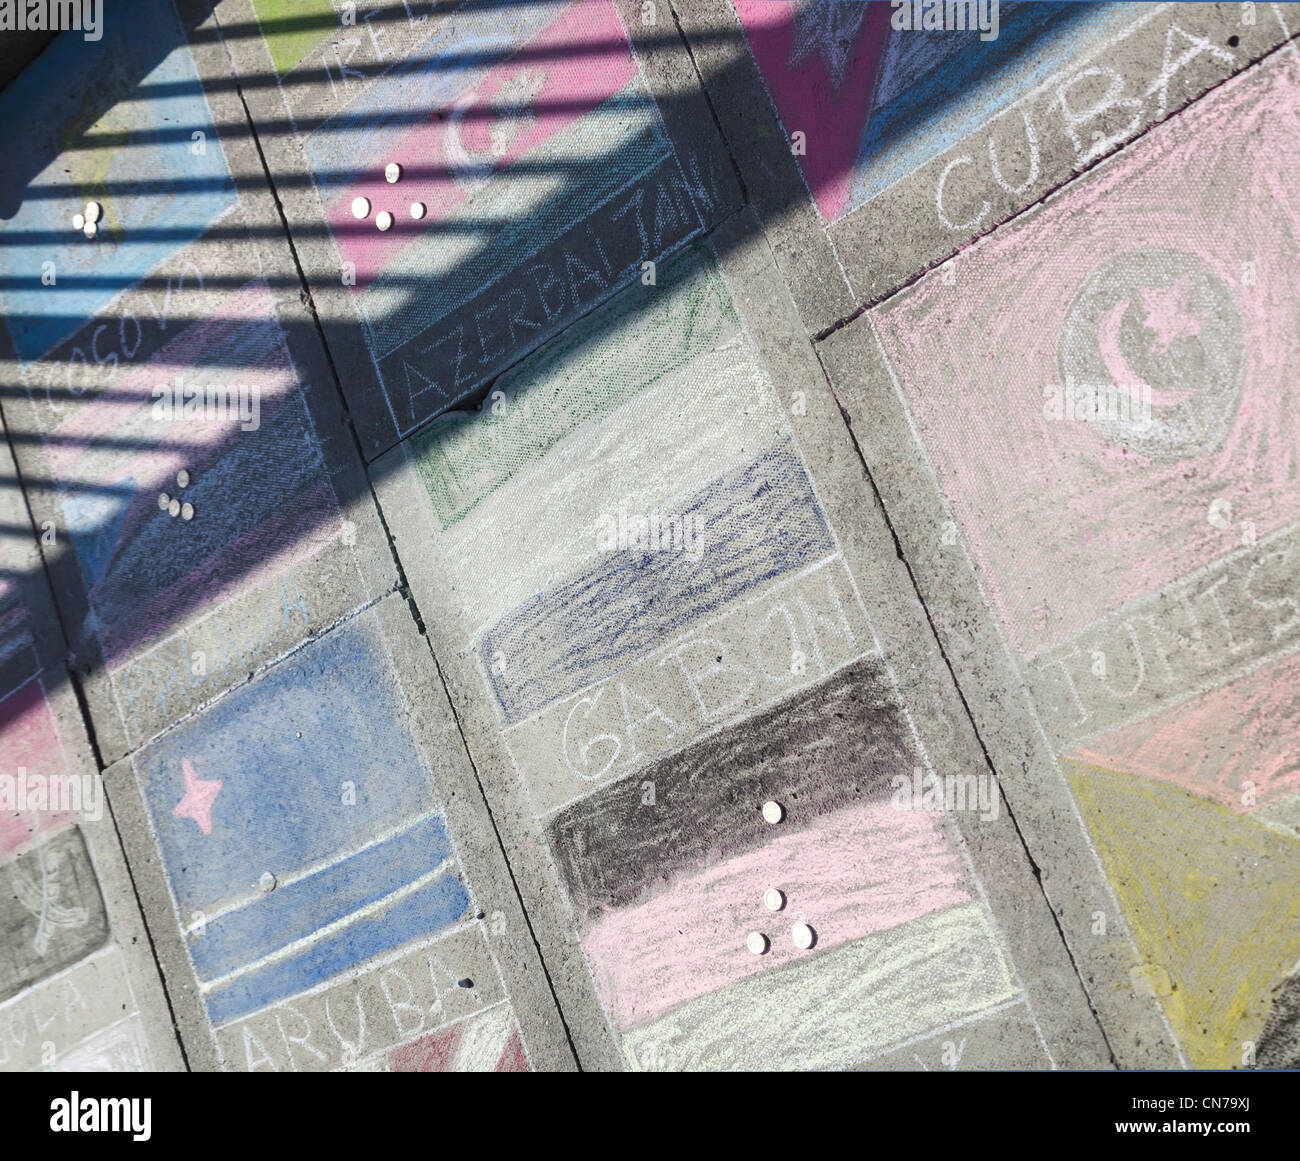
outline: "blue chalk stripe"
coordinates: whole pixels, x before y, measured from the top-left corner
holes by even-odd
[[[832,537],[804,466],[788,437],[773,445],[755,461],[720,474],[685,502],[661,513],[661,521],[688,519],[698,531],[701,550],[698,561],[686,552],[621,550],[609,553],[576,577],[530,598],[505,615],[481,640],[482,661],[508,723],[518,721],[537,709],[615,673],[695,621],[768,580],[808,566],[835,551]],[[498,653],[506,660],[504,665],[493,664]]]
[[[272,953],[387,896],[438,866],[452,854],[444,819],[434,815],[393,836],[265,894],[253,897],[239,908],[208,921],[197,936],[191,939],[191,954],[200,979],[211,980]]]
[[[389,906],[375,910],[286,957],[232,977],[210,989],[204,1000],[212,1024],[220,1025],[297,994],[380,955],[441,931],[468,915],[470,903],[466,887],[450,872],[394,902]]]

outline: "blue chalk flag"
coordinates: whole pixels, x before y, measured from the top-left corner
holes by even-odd
[[[292,655],[148,748],[137,759],[137,775],[149,809],[190,954],[213,1021],[230,1020],[309,987],[366,960],[463,919],[471,904],[427,767],[403,725],[397,681],[372,611],[361,616]]]
[[[5,220],[6,242],[0,249],[0,309],[20,359],[33,360],[67,337],[124,290],[201,235],[237,199],[227,163],[181,27],[170,0],[145,0],[132,6],[131,16],[105,19],[103,40],[90,49],[79,37],[59,36],[0,96],[0,152],[8,159],[0,169],[0,217]],[[91,199],[103,208],[94,241],[73,227],[72,215]],[[53,262],[57,280],[52,288],[30,279],[48,261]],[[48,163],[35,175],[24,167],[33,155]],[[193,149],[195,131],[203,134],[201,152]]]

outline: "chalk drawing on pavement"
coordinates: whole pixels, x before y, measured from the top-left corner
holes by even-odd
[[[533,345],[640,272],[640,263],[701,228],[698,209],[611,0],[580,0],[571,4],[511,7],[465,4],[455,21],[439,21],[424,41],[304,138],[303,145],[398,434],[402,436],[465,396],[523,343]],[[351,208],[358,198],[395,219],[386,232],[355,221]],[[403,177],[396,187],[385,179],[388,165],[400,165]],[[434,110],[427,120],[411,125],[411,108]],[[413,201],[426,207],[417,220],[406,211]]]
[[[412,442],[412,455],[440,533],[440,558],[458,594],[480,570],[483,543],[498,547],[486,602],[495,618],[464,599],[483,681],[501,710],[501,731],[554,866],[607,1022],[630,1067],[835,1067],[882,1054],[901,1041],[1025,999],[948,823],[893,809],[894,774],[930,766],[773,389],[711,257],[698,250],[662,271],[657,296],[682,305],[636,309],[637,289],[608,304],[587,326],[521,364],[494,410],[441,420]],[[744,945],[766,874],[790,889],[790,922],[820,923],[812,953],[785,940],[757,958]],[[629,525],[637,513],[655,513],[659,528],[700,516],[695,546],[604,549],[593,534],[605,513],[621,511]],[[849,986],[870,963],[951,962],[954,972],[922,1001],[889,993],[889,1012],[880,1006],[882,976]],[[757,807],[770,798],[786,804],[786,820],[776,835]],[[691,404],[712,394],[727,402],[707,423]],[[826,992],[836,998],[811,1006],[793,998]],[[808,1026],[817,1026],[816,1049],[806,1048]],[[676,939],[681,962],[663,950]]]
[[[1059,355],[1063,392],[1097,391],[1088,419],[1103,436],[1156,459],[1202,454],[1222,446],[1232,426],[1246,364],[1245,329],[1236,296],[1226,281],[1197,256],[1169,250],[1128,252],[1104,261],[1084,282],[1062,326]]]
[[[456,1068],[527,1067],[527,1055],[427,763],[404,723],[409,707],[375,611],[357,616],[293,653],[145,748],[133,758],[198,990],[225,1067],[251,1070],[396,1067],[392,1053],[495,1006],[509,1026],[468,1037],[452,1055]],[[396,1062],[419,1065],[419,1048]]]
[[[107,20],[98,52],[88,53],[78,38],[60,37],[0,95],[0,122],[23,126],[23,133],[54,159],[23,188],[0,188],[0,215],[6,219],[6,244],[0,251],[0,303],[17,354],[23,362],[33,361],[97,313],[122,290],[194,240],[237,202],[223,151],[176,14],[169,0],[146,0],[129,20]],[[70,228],[71,212],[93,198],[104,207],[99,236],[92,243]],[[52,261],[59,280],[56,293],[30,276]],[[131,99],[138,83],[171,93],[149,100]],[[203,135],[203,151],[192,149],[191,131]],[[5,169],[16,181],[26,177],[17,165]]]
[[[86,846],[79,830],[74,825],[37,842],[2,864],[6,889],[0,892],[0,997],[6,999],[40,979],[75,963],[103,944],[109,935],[107,917]]]
[[[1278,256],[1294,252],[1300,232],[1300,204],[1278,167],[1294,125],[1300,74],[1285,55],[1237,76],[1069,188],[1061,197],[968,250],[957,285],[928,278],[871,317],[874,334],[944,506],[952,512],[975,577],[1033,703],[1034,718],[1057,756],[1140,957],[1134,985],[1157,1001],[1185,1056],[1196,1067],[1241,1067],[1300,951],[1295,828],[1284,824],[1300,786],[1294,742],[1294,651],[1300,628],[1293,598],[1300,555],[1300,493],[1295,486],[1294,349],[1286,343],[1295,273]],[[1150,393],[1154,435],[1122,417],[1073,416],[1053,405],[1052,390],[1072,376]],[[951,391],[932,390],[933,366],[949,368]],[[939,301],[954,329],[927,329]],[[1208,165],[1218,176],[1213,188],[1198,180]]]

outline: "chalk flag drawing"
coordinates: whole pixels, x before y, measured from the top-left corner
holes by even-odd
[[[7,779],[5,793],[0,796],[0,1002],[34,983],[65,968],[94,951],[108,938],[108,922],[95,873],[74,810],[58,809],[49,800],[71,772],[56,721],[39,674],[27,679],[0,701],[0,773]],[[18,780],[23,779],[24,799],[17,799]],[[25,795],[29,790],[41,796],[30,802]]]
[[[622,1027],[665,1013],[677,1004],[766,970],[774,964],[792,965],[800,956],[790,941],[778,940],[770,950],[771,964],[751,954],[736,937],[754,923],[754,883],[781,883],[788,899],[817,899],[818,947],[829,948],[900,925],[927,914],[970,901],[963,867],[933,816],[920,812],[897,813],[884,801],[816,817],[804,830],[788,831],[765,846],[712,864],[704,870],[682,875],[638,905],[608,913],[593,925],[583,941],[612,1014]]]
[[[0,488],[0,520],[7,529],[0,541],[0,661],[0,1071],[31,1071],[56,1069],[138,1071],[175,1060],[164,1045],[168,1036],[155,1023],[152,1043],[163,1055],[157,1062],[136,1000],[139,988],[161,1003],[155,963],[144,947],[132,952],[139,916],[130,914],[121,886],[126,873],[91,754],[77,715],[77,701],[62,669],[63,642],[40,562],[39,550],[11,457],[4,453],[10,483]]]
[[[336,114],[314,122],[301,143],[361,322],[384,396],[366,438],[381,451],[464,398],[494,373],[641,274],[642,264],[701,230],[714,195],[698,157],[679,160],[612,0],[575,0],[569,3],[537,5],[462,4],[453,18],[431,16],[419,40],[352,89]],[[391,229],[377,231],[373,216],[385,209],[394,215]],[[355,200],[367,198],[371,215],[360,222],[352,214]],[[384,177],[389,164],[400,165],[403,178],[394,186]],[[294,108],[296,87],[286,82],[286,98]],[[417,201],[425,208],[417,220],[407,210]],[[411,109],[432,111],[412,125]]]
[[[507,1005],[501,1005],[441,1032],[432,1034],[389,1053],[386,1062],[391,1072],[510,1072],[529,1071],[518,1028]]]
[[[1000,3],[998,39],[981,42],[978,31],[895,30],[891,26],[892,5],[819,0],[733,0],[754,57],[787,134],[801,131],[817,140],[798,161],[815,203],[827,223],[839,221],[957,143],[1097,42],[1134,19],[1124,4]]]
[[[6,219],[6,244],[0,251],[0,308],[19,359],[29,363],[77,329],[121,291],[195,239],[237,201],[226,160],[171,0],[147,0],[135,7],[132,20],[105,20],[102,39],[93,53],[77,37],[59,37],[0,96],[0,124],[21,125],[25,141],[54,159],[38,174],[26,175],[19,164],[4,166],[0,198],[0,218]],[[72,228],[72,216],[90,199],[103,206],[98,236],[92,242]],[[55,263],[57,291],[41,283],[40,274],[46,262]],[[131,98],[138,84],[161,94],[147,100]],[[203,150],[195,150],[191,134],[202,134]]]
[[[321,42],[333,39],[339,29],[339,19],[330,0],[250,0],[260,24],[277,74],[282,75],[289,73],[314,51]]]
[[[371,609],[302,648],[137,753],[132,760],[158,845],[186,950],[224,1067],[252,1071],[390,1068],[394,1069],[521,1070],[531,1067],[495,960],[472,898],[428,765],[404,724],[408,710],[377,612]]]
[[[115,668],[185,619],[310,558],[338,535],[338,507],[268,287],[258,278],[224,301],[215,317],[192,323],[146,363],[128,370],[45,433],[49,466],[60,482],[61,507],[78,560],[89,607],[87,630],[99,639],[110,664]],[[258,407],[225,412],[217,419],[160,418],[160,401],[168,401],[179,376],[186,391],[220,391],[222,399],[236,386]],[[177,536],[177,519],[158,506],[162,491],[192,504],[198,516]],[[175,475],[183,467],[193,480],[180,496]]]
[[[661,512],[662,522],[696,520],[703,543],[700,560],[678,553],[618,553],[515,608],[483,637],[480,650],[507,722],[514,723],[527,714],[608,675],[695,620],[716,611],[759,584],[792,573],[831,554],[832,540],[808,477],[788,440],[765,449],[756,460],[717,476],[700,491]],[[491,661],[500,653],[507,663],[494,670]]]
[[[153,1071],[141,1018],[136,1013],[86,1038],[72,1050],[62,1056],[58,1063],[61,1071],[116,1073],[146,1071]]]
[[[0,773],[16,779],[21,772],[47,787],[54,785],[56,776],[70,774],[55,720],[40,677],[30,679],[0,700]],[[75,821],[75,812],[46,809],[25,812],[0,806],[0,858],[23,852],[36,839],[62,829]]]
[[[943,1026],[1026,1001],[947,821],[893,808],[893,775],[927,763],[774,391],[711,255],[693,248],[662,268],[655,290],[630,289],[512,372],[495,407],[438,421],[407,444],[429,501],[451,603],[472,627],[480,667],[611,1027],[629,1068],[846,1067]],[[697,519],[700,551],[602,547],[594,534],[604,515],[654,512],[662,526]],[[761,958],[745,950],[746,932],[763,924],[762,890],[778,882],[789,895],[779,938]],[[788,925],[805,917],[817,930],[815,949],[799,952],[789,940]],[[767,798],[786,805],[786,821],[775,831],[760,815]],[[900,982],[922,964],[939,965],[923,989]],[[494,574],[479,602],[485,545],[492,545]],[[563,527],[563,547],[551,550],[544,540]]]
[[[1295,583],[1300,533],[1295,386],[1295,253],[1300,243],[1300,205],[1286,160],[1300,125],[1300,74],[1286,53],[1229,81],[1045,205],[970,249],[955,287],[929,278],[872,315],[874,330],[994,615],[1000,622],[1150,973],[1146,985],[1158,997],[1188,1059],[1199,1067],[1236,1067],[1266,1022],[1271,997],[1300,954],[1296,833],[1277,821],[1300,789],[1295,743]],[[1061,389],[1074,382],[1145,398],[1149,420],[1127,408],[1077,419],[1063,410]],[[948,391],[933,391],[935,366],[944,367]]]
[[[1184,791],[1131,776],[1068,763],[1067,772],[1108,875],[1133,926],[1138,946],[1150,968],[1145,984],[1160,998],[1192,1064],[1205,1069],[1241,1066],[1244,1043],[1256,1039],[1267,1012],[1269,994],[1300,958],[1300,842]],[[1194,871],[1189,870],[1189,851],[1194,854]]]
[[[108,921],[88,853],[79,830],[74,826],[38,842],[0,865],[6,888],[0,892],[0,999],[6,999],[29,985],[82,959],[108,938]]]
[[[154,1070],[159,1066],[150,1047],[128,973],[126,957],[119,945],[111,944],[0,1004],[0,1070],[33,1072],[44,1070],[125,1072]],[[55,1059],[50,1061],[48,1048],[54,1045]]]

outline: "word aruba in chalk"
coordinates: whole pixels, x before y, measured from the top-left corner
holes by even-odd
[[[999,33],[999,0],[890,0],[894,11],[891,18],[892,27],[899,31],[979,31],[981,41],[997,40]]]
[[[134,1141],[148,1141],[151,1136],[151,1098],[110,1098],[79,1097],[78,1090],[72,1090],[68,1098],[55,1098],[51,1103],[50,1128],[52,1132],[130,1132]]]
[[[15,31],[82,31],[85,41],[96,42],[102,38],[103,0],[0,0],[0,32]]]

